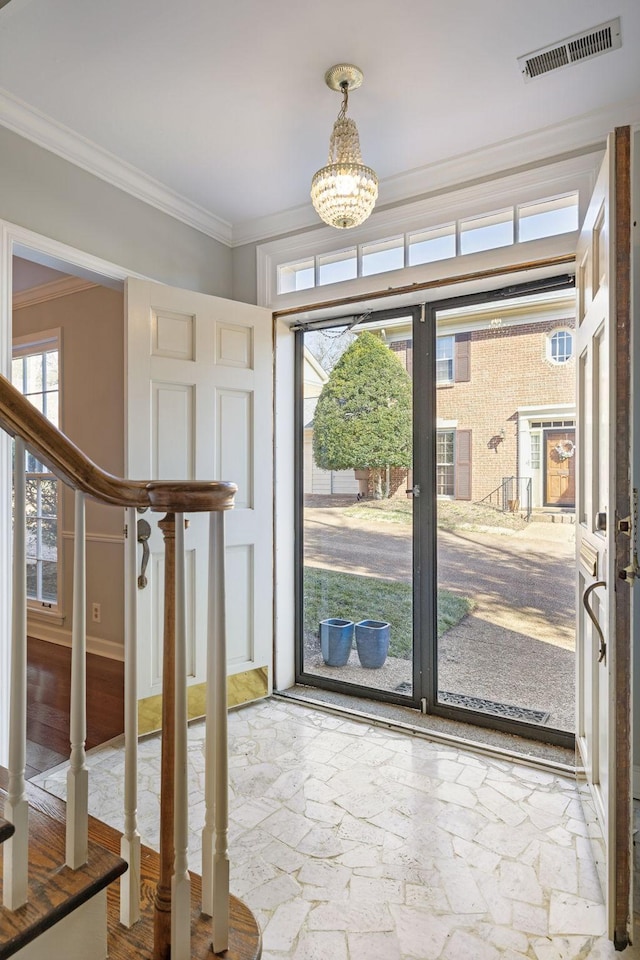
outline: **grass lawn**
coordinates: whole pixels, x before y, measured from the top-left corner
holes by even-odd
[[[318,636],[320,621],[328,618],[339,617],[357,622],[364,619],[376,619],[391,623],[389,655],[398,658],[408,659],[412,657],[413,629],[412,604],[412,585],[405,582],[398,582],[350,574],[313,567],[304,567],[304,628],[305,640]],[[469,613],[474,603],[468,598],[441,589],[438,593],[437,633],[439,638]]]
[[[458,529],[482,529],[488,527],[496,527],[514,530],[524,529],[528,523],[517,513],[506,513],[485,504],[450,500],[437,500],[437,528],[451,531]],[[392,523],[411,524],[413,515],[413,505],[411,499],[394,498],[362,501],[344,509],[345,514],[350,517]]]

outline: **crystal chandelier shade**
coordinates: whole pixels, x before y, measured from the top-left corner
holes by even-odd
[[[346,116],[349,89],[359,86],[362,81],[362,72],[349,65],[339,65],[330,69],[325,76],[325,80],[332,89],[342,90],[343,100],[339,115],[333,127],[329,145],[328,163],[314,174],[311,187],[311,197],[313,205],[321,219],[327,224],[340,229],[348,229],[359,225],[367,219],[373,210],[378,194],[378,180],[374,171],[362,163],[358,132],[355,122]]]

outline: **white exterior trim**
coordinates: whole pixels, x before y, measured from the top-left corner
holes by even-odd
[[[542,499],[543,467],[543,454],[542,441],[540,452],[541,457],[539,470],[534,471],[531,467],[531,422],[539,420],[570,419],[576,420],[576,403],[563,403],[552,405],[543,405],[517,408],[518,422],[518,453],[519,475],[524,478],[532,478],[532,491],[531,496],[533,509],[543,507]]]

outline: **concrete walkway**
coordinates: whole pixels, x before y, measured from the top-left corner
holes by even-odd
[[[531,523],[522,531],[438,531],[438,586],[473,599],[474,611],[444,635],[439,644],[438,689],[456,694],[510,704],[550,714],[546,724],[555,728],[574,730],[574,631],[575,591],[574,580],[575,526],[568,524]],[[305,564],[356,574],[412,582],[412,539],[410,526],[345,516],[343,507],[306,508],[305,513]],[[364,671],[354,652],[346,668],[327,668],[323,663],[318,648],[305,651],[305,670],[391,691],[411,681],[411,663],[389,658],[382,670]]]

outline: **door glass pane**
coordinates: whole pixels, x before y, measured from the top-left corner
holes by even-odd
[[[312,677],[319,686],[333,682],[404,696],[412,696],[413,660],[413,502],[405,491],[412,486],[412,368],[413,350],[412,319],[409,315],[351,328],[337,327],[303,334],[302,369],[303,408],[302,425],[303,470],[301,660],[305,683]]]
[[[437,684],[439,704],[565,731],[574,731],[575,645],[575,453],[576,449],[575,356],[561,364],[548,362],[547,343],[558,326],[556,318],[574,297],[570,291],[543,297],[547,312],[535,297],[439,312],[436,327],[436,358],[448,344],[454,374],[446,381],[440,377],[436,360],[435,489],[437,500]]]

